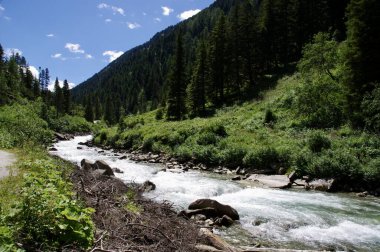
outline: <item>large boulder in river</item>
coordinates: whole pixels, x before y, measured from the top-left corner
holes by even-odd
[[[219,217],[223,217],[223,215],[228,215],[231,219],[235,220],[239,220],[239,215],[237,211],[233,208],[231,206],[222,204],[217,201],[210,199],[199,199],[189,205],[188,209],[192,210],[208,208],[212,208],[216,210],[217,214]]]
[[[152,191],[156,189],[156,185],[153,182],[149,181],[145,181],[139,188],[140,191],[144,192],[148,192]]]
[[[97,160],[94,165],[97,169],[101,170],[105,170],[104,171],[103,175],[112,176],[114,176],[114,173],[112,169],[105,161],[101,160]]]
[[[94,169],[94,164],[88,160],[87,159],[83,159],[81,162],[81,167],[83,170],[90,171]]]
[[[336,184],[336,180],[334,179],[324,180],[326,179],[317,179],[312,181],[308,184],[308,188],[313,190],[320,191],[333,191],[335,190],[337,185]]]

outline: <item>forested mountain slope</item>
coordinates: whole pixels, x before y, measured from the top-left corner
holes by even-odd
[[[93,107],[96,119],[100,119],[104,114],[106,121],[112,123],[117,122],[121,115],[147,111],[165,105],[168,97],[168,74],[175,59],[176,38],[181,35],[184,50],[183,55],[184,72],[181,85],[184,91],[192,80],[192,76],[197,64],[196,56],[201,44],[205,46],[205,72],[207,76],[206,95],[205,100],[207,104],[206,108],[214,108],[252,97],[257,94],[262,81],[262,76],[270,71],[285,67],[290,63],[299,59],[303,45],[311,40],[312,36],[319,31],[331,31],[338,40],[345,39],[344,13],[348,0],[262,0],[258,1],[246,0],[217,0],[212,5],[195,16],[174,26],[169,27],[163,31],[158,33],[148,42],[129,51],[83,83],[73,89],[73,97],[75,101]]]

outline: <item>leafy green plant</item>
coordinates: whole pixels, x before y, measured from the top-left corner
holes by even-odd
[[[324,135],[323,134],[322,132],[318,131],[312,133],[307,142],[308,144],[309,149],[313,152],[318,153],[316,152],[320,152],[324,149],[329,149],[331,146],[331,142],[329,138]]]

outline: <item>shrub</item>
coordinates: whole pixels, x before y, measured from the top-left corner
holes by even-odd
[[[155,115],[155,119],[158,120],[162,120],[163,118],[164,113],[164,109],[163,108],[159,108],[159,110],[158,108]]]
[[[315,153],[320,152],[324,149],[329,149],[331,146],[331,142],[329,138],[324,135],[323,134],[322,132],[318,131],[317,132],[313,132],[309,138],[307,143],[310,150]]]
[[[50,119],[49,122],[49,127],[55,131],[65,133],[87,133],[91,132],[92,127],[90,123],[86,121],[83,117],[66,115],[65,116],[57,118],[58,119]]]
[[[216,134],[218,136],[222,137],[226,137],[227,135],[227,134],[226,130],[224,126],[221,122],[215,122],[217,123],[212,123],[212,124],[205,127],[200,131],[203,132],[208,132]]]
[[[368,164],[363,167],[363,171],[364,181],[369,184],[367,185],[371,188],[376,189],[378,188],[375,188],[379,186],[380,176],[380,157],[370,161]]]
[[[220,163],[228,167],[235,167],[239,166],[243,164],[243,160],[245,156],[247,153],[246,149],[239,147],[232,146],[228,147],[224,150],[220,152]]]
[[[212,132],[206,131],[207,132],[203,132],[198,135],[196,140],[197,144],[201,145],[205,145],[216,144],[218,140],[218,138],[216,134]]]
[[[256,169],[275,169],[281,166],[288,166],[289,164],[290,158],[289,156],[286,152],[280,153],[274,148],[272,147],[260,147],[256,149],[247,153],[244,158],[243,161],[244,165],[255,168]]]
[[[276,122],[277,118],[273,111],[272,110],[268,108],[267,110],[266,108],[264,119],[264,124],[272,124]]]
[[[51,170],[41,173],[32,173],[27,176],[21,191],[21,198],[19,203],[16,208],[18,213],[11,219],[16,224],[16,232],[23,243],[32,247],[36,244],[41,244],[42,248],[53,250],[60,248],[67,245],[76,245],[85,248],[89,248],[93,240],[94,225],[91,219],[92,209],[88,208],[83,208],[74,200],[72,200],[72,195],[64,182],[58,173]]]
[[[367,128],[377,133],[380,133],[380,84],[376,83],[372,92],[365,95],[363,100],[361,106],[363,112],[364,120],[366,124]]]

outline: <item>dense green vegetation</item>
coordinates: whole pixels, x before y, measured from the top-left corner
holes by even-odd
[[[121,98],[121,110],[135,113],[160,107],[155,111],[122,118],[117,126],[98,131],[94,142],[119,148],[168,153],[183,161],[199,162],[214,166],[244,167],[251,170],[268,170],[272,173],[295,170],[299,176],[308,175],[314,178],[334,178],[340,181],[341,190],[375,189],[380,172],[379,161],[379,85],[380,75],[378,71],[380,42],[378,27],[380,5],[375,0],[349,1],[294,1],[270,0],[257,2],[245,1],[217,1],[208,9],[199,15],[159,34],[146,44],[127,53],[108,67],[76,89],[73,94],[79,102],[84,94],[90,94],[89,87],[94,88],[94,95],[101,100],[106,87],[110,95],[115,89],[120,95],[129,94],[128,98]],[[156,63],[154,55],[160,55],[161,70],[160,75],[162,83],[156,87],[146,86],[158,80],[147,78],[145,63],[155,69]],[[163,96],[154,102],[149,96],[143,97],[148,91]],[[133,87],[135,91],[141,87],[138,100],[133,100],[136,95],[126,90]],[[118,116],[113,116],[114,121],[106,120],[111,124],[117,122]],[[158,54],[158,48],[167,50]],[[164,42],[169,46],[157,47]],[[207,22],[202,30],[198,26]]]
[[[212,113],[215,108],[251,99],[268,86],[263,77],[269,72],[278,71],[300,58],[302,48],[317,32],[331,30],[338,41],[345,39],[344,13],[348,0],[331,0],[327,1],[305,0],[265,0],[261,1],[241,0],[217,0],[211,6],[192,18],[158,33],[148,42],[129,51],[82,84],[73,89],[73,99],[83,105],[88,104],[87,98],[91,100],[92,107],[103,112],[94,117],[100,120],[103,114],[108,123],[113,124],[118,122],[121,115],[148,111],[160,107],[166,110],[165,114],[173,119],[188,116],[202,116]],[[183,114],[173,116],[173,110],[179,110]],[[194,95],[202,90],[206,90],[203,95]],[[173,108],[172,103],[177,103],[180,109]],[[203,50],[201,45],[205,46],[203,54],[195,52]],[[195,103],[200,109],[193,108]],[[175,89],[172,83],[178,83]],[[192,88],[197,81],[197,88]],[[186,99],[184,92],[188,90]],[[173,92],[174,89],[181,91]]]
[[[86,208],[78,201],[74,199],[74,195],[72,191],[72,186],[68,181],[73,165],[58,159],[48,156],[45,150],[41,149],[37,146],[26,147],[16,152],[19,160],[14,167],[17,167],[15,175],[0,180],[0,251],[18,251],[16,243],[22,244],[22,250],[33,251],[41,250],[44,251],[56,251],[65,246],[68,248],[88,248],[92,243],[94,232],[94,227],[91,219],[92,209]]]
[[[48,69],[41,71],[38,81],[28,69],[25,58],[15,55],[5,59],[0,49],[0,149],[7,149],[16,153],[19,160],[14,166],[12,176],[0,179],[0,251],[56,251],[66,247],[76,250],[89,248],[92,244],[95,229],[91,217],[93,210],[85,207],[75,199],[72,186],[69,181],[69,175],[73,169],[73,165],[56,158],[50,157],[46,151],[46,147],[52,142],[54,131],[68,133],[91,132],[92,125],[80,116],[81,108],[70,105],[70,94],[66,80],[62,89],[56,86],[54,94],[46,90],[49,78]]]

